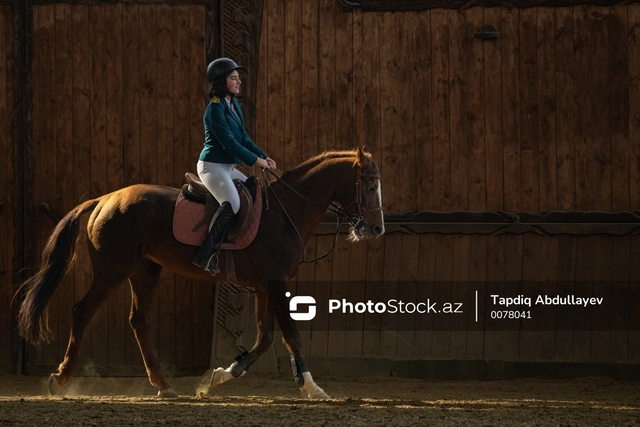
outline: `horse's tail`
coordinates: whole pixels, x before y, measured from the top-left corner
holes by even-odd
[[[19,332],[26,340],[35,344],[41,341],[48,342],[52,336],[48,325],[47,306],[54,292],[74,260],[75,250],[81,216],[94,210],[98,203],[98,198],[81,204],[66,215],[56,226],[43,251],[41,265],[37,273],[23,283],[17,291],[16,296],[23,292],[25,296],[20,308],[18,316],[18,326]]]

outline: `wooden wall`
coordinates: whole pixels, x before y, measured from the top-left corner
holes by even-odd
[[[320,151],[366,145],[382,168],[384,211],[483,211],[532,212],[561,210],[606,211],[640,210],[640,147],[635,142],[640,131],[638,22],[640,4],[611,7],[580,6],[561,8],[479,8],[381,13],[343,10],[334,0],[266,0],[261,34],[256,138],[284,170]],[[301,268],[295,293],[353,300],[438,297],[466,298],[466,283],[510,283],[504,292],[534,291],[542,284],[557,286],[569,282],[575,291],[590,290],[594,280],[623,282],[621,293],[637,292],[640,238],[634,236],[456,235],[395,233],[372,242],[350,245],[342,239],[332,257]],[[627,362],[640,362],[640,342],[629,330],[638,324],[611,324],[621,332],[591,332],[548,318],[536,320],[535,331],[490,333],[466,331],[465,324],[436,325],[432,331],[407,331],[407,325],[398,324],[385,331],[363,323],[361,331],[327,332],[348,322],[343,317],[326,315],[325,326],[306,333],[305,351],[312,356],[380,356],[406,358]],[[323,253],[331,247],[331,236],[316,236],[307,247],[308,258]],[[473,36],[483,24],[496,25],[500,38],[484,41]],[[569,331],[555,334],[549,322]],[[619,307],[625,313],[639,307]]]
[[[33,218],[36,238],[35,253],[39,254],[55,223],[40,211],[41,203],[47,203],[55,215],[61,217],[79,203],[134,183],[181,186],[184,171],[193,170],[203,141],[202,112],[207,103],[204,94],[205,47],[204,6],[143,5],[118,3],[87,6],[63,4],[34,7],[33,14],[33,133],[35,165]],[[155,337],[163,363],[176,366],[208,365],[212,323],[211,306],[213,286],[164,273],[153,317],[157,330]],[[128,323],[130,292],[124,285],[96,315],[85,335],[82,361],[90,361],[97,366],[143,367],[138,348]],[[63,357],[71,324],[72,304],[84,295],[90,284],[90,272],[86,253],[80,252],[72,274],[68,274],[51,301],[51,320],[56,339],[51,345],[38,347],[35,364],[56,365]]]
[[[14,162],[13,129],[14,85],[15,82],[12,45],[13,41],[13,33],[11,8],[7,6],[0,6],[0,171],[0,308],[0,337],[3,343],[0,347],[0,373],[16,372],[12,369],[14,361],[11,347],[12,311],[9,307],[13,292],[12,284],[15,230],[13,220],[13,210],[14,198],[13,189],[15,181]]]
[[[255,99],[255,139],[285,170],[322,151],[366,145],[382,169],[385,212],[433,211],[520,212],[567,210],[616,212],[640,210],[640,147],[636,142],[640,134],[640,29],[640,4],[606,7],[433,9],[417,12],[344,11],[335,0],[264,0]],[[106,2],[89,6],[65,3],[33,6],[32,117],[33,149],[32,198],[27,214],[34,241],[25,242],[27,267],[35,266],[56,218],[83,201],[137,182],[179,186],[185,170],[193,170],[202,143],[203,77],[206,64],[205,7]],[[353,325],[347,317],[317,313],[321,328],[303,332],[305,354],[327,356],[577,362],[640,363],[639,324],[629,315],[638,311],[640,238],[633,235],[514,235],[392,233],[377,241],[350,244],[341,238],[332,256],[302,268],[291,286],[293,293],[354,300],[468,298],[468,284],[501,286],[505,293],[593,291],[629,302],[571,320],[561,311],[545,315],[523,330],[488,332],[469,329],[469,317],[433,319],[432,328],[411,329],[415,317],[391,319],[385,329],[366,318]],[[207,366],[212,332],[212,285],[164,274],[154,318],[162,363],[178,367]],[[82,358],[91,365],[142,372],[142,362],[127,320],[131,297],[125,286],[114,295],[86,332]],[[91,278],[83,252],[53,298],[50,322],[57,339],[27,356],[33,372],[49,372],[63,357],[71,322],[71,307],[87,290]],[[1,6],[0,17],[0,109],[2,141],[13,141],[10,113],[13,103],[11,8]],[[0,193],[0,284],[0,308],[9,304],[15,238],[11,193]],[[13,145],[2,143],[0,192],[14,183]],[[330,249],[332,236],[316,235],[307,247],[307,259]],[[484,24],[494,24],[501,33],[497,40],[479,40],[472,35]],[[5,345],[0,350],[0,372],[10,371],[15,357]],[[0,337],[12,334],[9,310],[0,310]],[[581,324],[609,317],[611,329],[590,331]],[[230,343],[229,356],[236,355],[235,336],[226,336]],[[597,283],[611,281],[621,286],[600,288]],[[274,351],[281,354],[284,348],[277,340]]]

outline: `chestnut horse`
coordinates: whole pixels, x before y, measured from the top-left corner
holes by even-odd
[[[129,320],[139,346],[150,382],[159,389],[158,396],[165,398],[177,397],[163,373],[151,336],[150,311],[158,291],[158,280],[163,267],[182,276],[203,280],[212,278],[206,272],[190,262],[199,248],[178,243],[172,232],[174,206],[180,190],[172,188],[152,185],[133,185],[83,203],[72,210],[57,224],[44,249],[39,271],[22,285],[19,291],[25,294],[19,313],[19,332],[27,340],[33,344],[50,339],[47,315],[47,304],[73,261],[82,217],[90,213],[85,230],[93,275],[91,286],[83,298],[73,306],[71,334],[65,356],[57,371],[49,377],[49,392],[54,395],[67,383],[78,366],[83,332],[92,317],[119,285],[128,280],[131,288],[132,302]],[[255,289],[255,311],[258,333],[252,350],[239,355],[231,366],[214,370],[208,388],[243,374],[273,343],[275,320],[279,324],[291,361],[296,383],[311,398],[329,397],[315,383],[305,364],[298,329],[288,310],[287,288],[289,279],[296,275],[306,245],[332,202],[340,203],[338,213],[350,220],[350,240],[376,238],[384,233],[379,169],[370,154],[359,148],[352,151],[338,151],[323,153],[304,162],[271,183],[262,204],[270,207],[264,211],[255,240],[245,249],[234,252],[237,284]],[[220,273],[212,280],[227,281],[226,263],[222,263]]]

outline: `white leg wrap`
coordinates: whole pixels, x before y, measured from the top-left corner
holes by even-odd
[[[329,399],[330,397],[326,392],[315,383],[310,373],[311,372],[303,372],[304,384],[301,388],[308,397],[314,399]]]

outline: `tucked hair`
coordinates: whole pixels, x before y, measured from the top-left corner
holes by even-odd
[[[215,79],[213,82],[208,84],[207,89],[208,94],[210,99],[214,96],[224,97],[227,95],[234,95],[228,91],[227,84],[227,79],[229,75],[233,72],[233,69]]]

